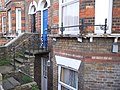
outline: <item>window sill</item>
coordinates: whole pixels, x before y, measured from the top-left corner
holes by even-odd
[[[72,38],[76,37],[74,38],[78,37],[77,38],[81,37],[85,38],[84,37],[86,38],[89,37],[87,38],[92,37],[114,37],[112,38],[116,37],[120,37],[120,34],[96,34],[92,33],[88,33],[86,34],[80,34],[76,35],[68,34],[62,34],[64,35],[60,34],[50,34],[47,36],[54,38],[59,38],[64,37],[62,38],[66,37],[64,38],[68,37],[71,38],[74,37]]]

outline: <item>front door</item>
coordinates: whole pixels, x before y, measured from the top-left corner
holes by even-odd
[[[42,41],[43,41],[42,44],[43,47],[46,48],[48,43],[47,41],[47,37],[48,31],[47,32],[48,24],[48,10],[46,9],[47,10],[43,10],[43,28]]]
[[[31,17],[32,22],[31,23],[31,32],[36,32],[36,23],[35,14],[32,14]]]
[[[47,77],[48,79],[47,74],[47,58],[42,58],[41,64],[42,68],[41,66],[42,70],[41,68],[42,72],[41,70],[42,74],[41,78],[42,77],[41,79],[42,81],[41,80],[42,90],[47,90],[47,80],[48,82]]]

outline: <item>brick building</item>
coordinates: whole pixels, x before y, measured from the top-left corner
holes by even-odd
[[[6,32],[6,18],[5,20],[6,15],[6,11],[4,7],[4,2],[3,1],[5,0],[1,0],[0,5],[0,24],[1,22],[0,27],[0,33],[4,32],[2,33]]]
[[[120,83],[119,85],[120,79],[119,81],[120,75],[119,69],[120,67],[120,48],[119,50],[120,44],[120,38],[119,40],[120,35],[119,30],[120,32],[120,22],[119,24],[120,18],[119,20],[120,14],[119,16],[120,10],[119,12],[120,7],[119,0],[51,0],[50,15],[49,19],[53,18],[50,20],[51,32],[52,33],[50,36],[53,40],[53,56],[52,56],[51,60],[53,67],[53,90],[113,90],[120,89]],[[106,20],[106,30],[105,27],[105,18]],[[57,29],[58,26],[63,28],[61,28]],[[78,25],[82,25],[79,28]]]
[[[47,26],[49,26],[51,31],[49,36],[52,41],[51,53],[50,56],[51,66],[49,66],[47,70],[43,68],[47,68],[47,62],[44,60],[48,60],[48,54],[49,53],[43,54],[36,54],[35,67],[37,71],[35,71],[35,75],[36,75],[35,79],[38,83],[41,89],[44,90],[64,90],[68,89],[77,90],[97,90],[95,89],[102,90],[110,90],[119,89],[119,75],[120,73],[118,71],[120,66],[119,63],[120,56],[119,51],[120,40],[119,37],[119,19],[120,15],[118,14],[119,12],[119,1],[117,0],[110,1],[108,0],[104,1],[104,0],[63,0],[64,1],[58,0],[42,0],[38,1],[33,1],[29,6],[29,19],[31,16],[31,20],[30,23],[31,21],[36,19],[35,27],[37,31],[41,33],[41,36],[45,31]],[[46,18],[46,14],[47,16],[49,18]],[[34,19],[32,17],[37,17]],[[47,59],[46,59],[42,57],[46,57]],[[100,6],[102,3],[102,7]]]
[[[6,32],[10,34],[17,34],[15,33],[19,34],[24,31],[25,31],[25,22],[24,24],[25,20],[25,12],[24,1],[20,0],[22,1],[7,0],[5,1],[6,13]]]
[[[7,0],[5,4],[6,6],[7,16],[6,29],[10,32],[15,32],[19,33],[24,32],[37,32],[41,34],[43,41],[43,47],[46,47],[48,43],[45,42],[48,40],[52,40],[49,49],[50,47],[51,52],[37,53],[35,56],[35,80],[38,84],[41,90],[120,90],[120,74],[119,70],[120,66],[120,48],[119,50],[120,44],[120,38],[119,40],[120,34],[120,5],[119,0],[15,0]],[[49,26],[50,34],[47,31]],[[47,64],[50,63],[50,66]],[[49,38],[46,37],[49,36]]]

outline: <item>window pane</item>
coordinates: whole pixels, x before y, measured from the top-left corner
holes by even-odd
[[[75,1],[73,0],[62,0],[63,3],[68,2]]]
[[[79,25],[79,2],[77,2],[75,3],[69,4],[62,7],[63,13],[63,26],[65,27],[72,26]],[[74,32],[72,31],[77,32],[79,31],[79,27],[73,27],[71,28],[65,28],[65,32],[68,32],[68,30],[70,34],[70,31]]]
[[[45,58],[43,61],[43,76],[46,77],[47,77],[47,60]]]
[[[2,17],[2,31],[3,33],[6,32],[6,17]]]
[[[66,88],[62,86],[61,86],[61,90],[70,90]]]
[[[64,68],[62,68],[61,71],[61,81],[66,84],[75,88],[76,88],[77,80],[77,73],[75,71]],[[63,88],[63,90],[64,90],[64,89]]]

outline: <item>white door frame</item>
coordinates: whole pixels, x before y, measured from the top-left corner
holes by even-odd
[[[46,61],[47,62],[47,59],[43,57],[41,57],[41,90],[47,90],[48,86],[48,84],[46,83],[48,83],[47,70],[47,63],[45,64],[44,61],[45,59]],[[46,71],[46,75],[43,74],[45,74],[44,71]],[[44,68],[45,66],[46,68],[46,69]],[[44,69],[46,70],[43,70]]]
[[[46,0],[47,4],[47,6],[48,7],[44,8],[45,3],[42,2],[45,0],[39,0],[38,5],[37,11],[41,11],[41,27],[43,27],[43,11],[49,8],[50,6],[50,0]],[[41,36],[43,33],[43,28],[41,28],[41,31],[40,29],[41,32]]]

